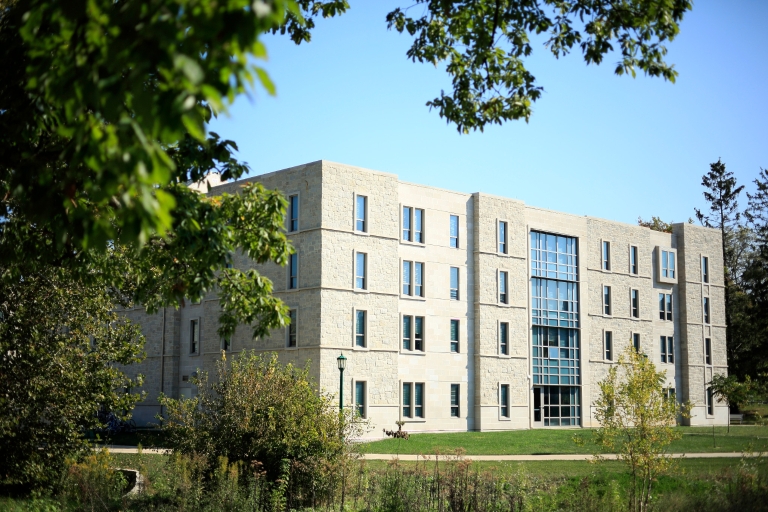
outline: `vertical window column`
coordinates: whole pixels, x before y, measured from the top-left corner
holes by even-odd
[[[712,365],[712,357],[711,338],[705,338],[705,364],[710,365]]]
[[[412,261],[403,261],[403,265],[402,276],[403,277],[402,292],[405,295],[411,295],[411,286],[412,278],[411,274],[412,270]]]
[[[402,239],[406,241],[412,241],[411,221],[412,213],[412,209],[409,207],[403,207],[402,212]]]
[[[610,241],[602,241],[602,269],[607,271],[611,270],[611,262],[610,245]]]
[[[424,209],[414,209],[414,242],[419,243],[425,243],[424,222]]]
[[[630,246],[630,273],[637,276],[639,271],[638,266],[638,248],[635,246]]]
[[[709,283],[709,272],[708,257],[704,256],[703,255],[701,259],[702,275],[702,279],[703,283]]]
[[[604,314],[611,316],[611,286],[603,286],[603,296]]]
[[[420,297],[424,297],[424,270],[424,263],[420,262],[414,262],[414,292],[415,296]]]
[[[190,321],[190,354],[197,354],[199,350],[200,332],[200,319],[194,319]]]

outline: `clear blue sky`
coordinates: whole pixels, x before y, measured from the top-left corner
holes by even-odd
[[[586,66],[579,51],[558,61],[538,42],[526,64],[546,91],[535,105],[530,122],[516,121],[463,136],[424,104],[451,86],[447,75],[432,66],[410,62],[405,55],[411,38],[386,29],[385,14],[401,3],[390,0],[351,0],[351,10],[337,19],[319,20],[311,43],[296,46],[284,37],[267,37],[269,61],[264,65],[278,88],[275,98],[257,89],[250,99],[242,97],[230,108],[230,115],[213,122],[210,128],[240,145],[239,157],[250,164],[253,176],[320,159],[335,161],[397,174],[402,180],[466,192],[485,192],[520,199],[531,205],[634,223],[639,215],[648,218],[652,215],[679,222],[693,216],[693,207],[704,207],[700,182],[710,163],[721,158],[742,184],[753,181],[761,167],[768,169],[768,2],[764,0],[699,0],[682,22],[680,35],[669,46],[668,62],[673,62],[680,74],[675,85],[657,78],[614,76],[616,58],[609,55],[602,66]]]

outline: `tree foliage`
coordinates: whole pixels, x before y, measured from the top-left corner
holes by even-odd
[[[661,232],[672,233],[673,229],[672,226],[673,222],[668,223],[655,216],[652,216],[651,220],[645,220],[641,218],[643,217],[638,217],[638,225],[642,227],[646,227],[652,230]]]
[[[462,132],[481,130],[487,125],[518,119],[530,119],[533,103],[541,97],[542,89],[523,61],[532,54],[531,37],[542,35],[547,39],[545,45],[556,58],[566,55],[578,46],[587,64],[600,64],[608,53],[616,52],[620,57],[615,69],[616,74],[636,75],[637,71],[674,82],[678,72],[664,60],[667,50],[663,43],[673,40],[679,31],[679,23],[693,4],[688,0],[673,0],[664,2],[591,0],[533,0],[522,2],[514,0],[416,0],[411,7],[394,9],[386,16],[389,27],[413,36],[414,42],[406,54],[414,61],[445,65],[453,83],[453,93],[444,93],[426,104]],[[414,17],[408,13],[412,9],[420,14]]]
[[[178,400],[161,396],[161,403],[168,409],[162,428],[167,434],[169,447],[180,454],[195,454],[205,456],[213,468],[219,458],[224,457],[233,462],[260,463],[270,478],[275,479],[282,474],[283,460],[290,461],[292,469],[303,478],[317,477],[324,464],[334,464],[347,454],[346,439],[359,437],[365,423],[339,413],[337,404],[330,395],[318,391],[309,378],[308,369],[279,364],[276,354],[261,356],[246,351],[231,361],[221,360],[217,366],[217,381],[209,382],[207,373],[202,372],[193,382],[199,392],[195,398]]]
[[[82,431],[98,427],[97,410],[101,407],[114,411],[129,411],[142,395],[129,393],[130,388],[141,384],[141,378],[130,380],[114,365],[137,363],[143,356],[143,341],[139,328],[115,313],[111,297],[103,290],[93,287],[83,287],[66,271],[33,269],[12,280],[0,280],[0,454],[0,484],[20,486],[25,489],[58,484],[66,458],[86,448]]]
[[[606,377],[598,383],[600,390],[595,406],[595,417],[601,427],[595,431],[595,440],[609,453],[616,453],[619,459],[627,464],[630,473],[629,510],[638,512],[648,510],[651,498],[652,485],[658,476],[670,470],[675,461],[665,451],[671,442],[681,437],[681,433],[674,429],[678,416],[688,416],[691,407],[689,403],[679,404],[674,397],[667,396],[664,391],[665,371],[659,372],[649,358],[639,353],[630,345],[620,356],[617,364],[611,366]]]

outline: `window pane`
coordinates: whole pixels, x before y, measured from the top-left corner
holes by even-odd
[[[366,219],[366,196],[357,196],[356,205],[356,230],[361,231],[366,231],[365,221]]]
[[[365,311],[356,311],[356,345],[361,347],[365,347]]]
[[[403,231],[402,240],[411,241],[411,207],[403,207],[402,219]]]
[[[424,338],[424,317],[415,317],[415,329],[414,338],[415,350],[420,351],[424,351],[424,346],[423,342]]]
[[[453,300],[459,300],[459,289],[458,291],[459,283],[459,269],[456,267],[451,267],[450,272],[450,298]]]
[[[403,349],[410,350],[411,348],[411,334],[412,316],[404,315],[403,318]]]
[[[708,263],[708,258],[706,257],[702,257],[702,266],[703,282],[708,284],[709,280]]]
[[[675,253],[673,252],[669,252],[669,277],[671,278],[675,278]]]
[[[403,417],[412,417],[411,406],[411,383],[403,383],[402,399],[403,401]]]
[[[415,417],[422,418],[424,417],[424,383],[416,383],[414,393],[415,413]]]
[[[289,313],[290,323],[288,329],[289,333],[288,346],[291,347],[296,347],[297,331],[297,317],[296,310],[290,310]]]
[[[424,243],[423,220],[423,215],[424,211],[421,209],[414,209],[414,215],[415,217],[414,222],[415,226],[414,227],[414,241],[420,243]]]
[[[403,261],[403,289],[402,293],[406,295],[411,295],[411,268],[412,262],[408,261]]]
[[[365,382],[355,382],[355,397],[356,411],[359,417],[365,418]]]
[[[289,289],[296,289],[298,284],[297,280],[298,260],[298,255],[295,253],[290,256],[289,265],[289,274],[290,272],[289,281]]]
[[[365,271],[366,255],[363,253],[356,253],[356,287],[360,289],[365,289],[365,277],[366,273]]]
[[[458,216],[452,215],[450,217],[450,247],[454,248],[458,248],[459,221]]]
[[[415,262],[415,296],[423,296],[423,263]]]
[[[289,231],[293,232],[298,230],[298,226],[299,204],[298,197],[298,195],[290,196],[290,212],[289,227]]]

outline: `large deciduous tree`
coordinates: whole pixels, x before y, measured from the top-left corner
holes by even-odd
[[[406,8],[398,8],[386,15],[389,27],[414,36],[414,42],[406,55],[414,61],[445,65],[454,89],[426,103],[461,132],[484,129],[486,125],[517,119],[528,120],[532,113],[532,104],[541,97],[542,88],[525,65],[525,58],[533,53],[532,37],[541,36],[547,49],[557,58],[566,55],[576,47],[580,49],[587,64],[600,64],[607,55],[615,52],[619,58],[615,68],[616,75],[636,75],[637,71],[674,82],[678,72],[664,60],[667,52],[664,42],[673,40],[679,32],[679,23],[693,4],[690,0],[651,1],[631,0],[616,2],[609,0],[417,0]]]
[[[98,427],[97,411],[101,407],[119,412],[130,410],[141,395],[129,392],[130,388],[141,384],[141,379],[129,380],[114,364],[127,365],[139,360],[143,354],[143,338],[138,327],[119,317],[113,310],[112,298],[102,288],[81,286],[67,271],[27,267],[13,279],[0,279],[0,455],[0,484],[18,486],[25,489],[58,484],[65,459],[88,447],[82,435],[84,430]]]

